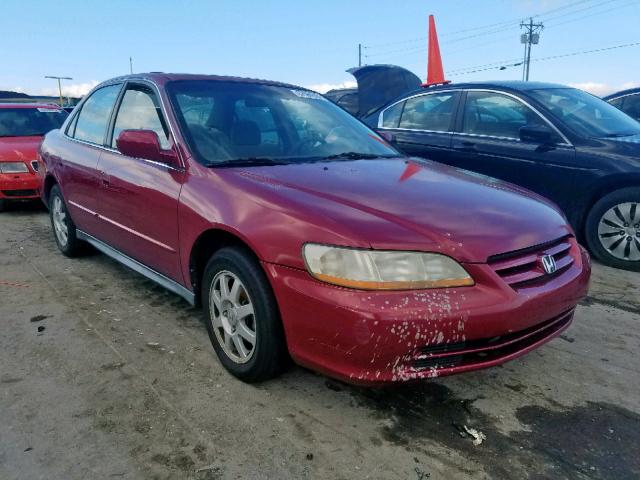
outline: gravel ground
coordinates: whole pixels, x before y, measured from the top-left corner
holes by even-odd
[[[595,265],[590,295],[578,309],[573,326],[561,337],[525,357],[496,368],[417,384],[378,389],[351,387],[298,367],[268,383],[246,386],[228,375],[219,364],[208,340],[199,310],[97,252],[79,259],[66,259],[55,247],[46,212],[35,205],[19,205],[0,216],[0,479],[254,479],[269,478],[376,479],[531,478],[623,479],[640,477],[640,369],[637,356],[640,345],[640,275]],[[470,430],[481,432],[487,439],[475,446]]]

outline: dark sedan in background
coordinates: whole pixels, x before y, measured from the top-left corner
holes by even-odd
[[[621,110],[636,120],[640,121],[640,88],[635,88],[617,92],[603,98],[603,99],[612,105]]]
[[[596,257],[607,265],[640,271],[640,123],[602,100],[583,91],[555,84],[513,81],[505,82],[452,84],[414,90],[362,117],[365,122],[376,128],[407,154],[427,158],[518,184],[549,198],[562,208],[578,235]],[[361,90],[361,97],[367,93]]]

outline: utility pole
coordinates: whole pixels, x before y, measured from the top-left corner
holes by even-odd
[[[131,55],[129,59],[130,63],[130,74],[134,73],[133,72],[132,62],[132,58]]]
[[[358,46],[358,66],[361,67],[362,65],[362,44],[359,43]]]
[[[60,107],[63,107],[63,103],[64,103],[62,94],[61,85],[61,80],[72,80],[74,79],[70,77],[50,76],[45,76],[44,78],[52,79],[56,79],[58,83],[60,104]]]
[[[540,37],[540,32],[543,30],[544,26],[542,22],[538,23],[534,23],[532,17],[530,17],[529,22],[520,24],[521,29],[525,27],[526,33],[521,34],[521,43],[525,45],[524,59],[523,64],[523,80],[527,81],[529,80],[531,53],[531,46],[539,43]]]

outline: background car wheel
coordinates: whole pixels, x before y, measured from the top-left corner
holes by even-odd
[[[256,382],[269,379],[279,374],[289,364],[284,334],[275,298],[265,274],[257,261],[244,249],[237,247],[228,247],[219,250],[211,258],[206,267],[202,287],[202,304],[204,308],[206,325],[211,342],[223,366],[233,375],[246,382]]]
[[[586,239],[592,253],[605,264],[618,268],[640,271],[640,188],[633,187],[618,190],[607,195],[597,202],[588,214],[586,225]]]
[[[75,257],[81,252],[82,242],[76,238],[76,228],[70,217],[59,187],[56,184],[51,190],[49,197],[49,207],[50,217],[56,243],[60,251],[65,255],[69,257]]]
[[[4,211],[6,207],[6,203],[5,200],[1,199],[0,200],[0,212],[2,212]]]

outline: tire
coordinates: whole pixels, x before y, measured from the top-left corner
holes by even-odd
[[[205,321],[210,340],[221,363],[232,375],[247,383],[259,382],[273,378],[283,371],[288,364],[288,357],[283,329],[275,297],[266,276],[258,262],[245,249],[238,247],[226,247],[217,251],[208,261],[204,274],[201,296],[205,314]],[[227,286],[226,290],[227,294],[223,291],[223,283]],[[253,331],[253,344],[249,341]]]
[[[607,195],[598,201],[592,208],[587,217],[585,229],[587,243],[591,252],[603,263],[612,267],[636,271],[640,271],[640,187],[632,187],[618,190]]]
[[[60,251],[67,257],[76,257],[81,253],[83,242],[77,239],[77,235],[76,228],[69,214],[61,192],[58,186],[54,185],[51,190],[49,196],[49,211],[52,229],[56,243]],[[66,230],[66,236],[62,233]]]
[[[6,207],[6,201],[4,199],[0,199],[0,212],[1,212],[5,211]]]

